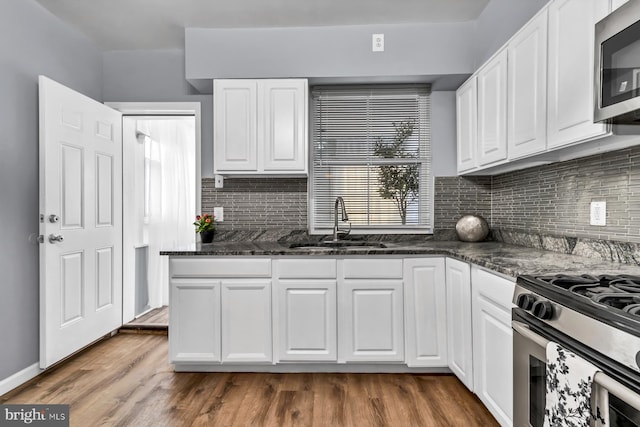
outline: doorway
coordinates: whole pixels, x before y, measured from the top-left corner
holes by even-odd
[[[123,112],[123,325],[137,329],[149,327],[154,329],[168,326],[169,280],[168,258],[158,254],[162,249],[188,247],[196,242],[192,223],[196,214],[200,209],[200,105],[196,103],[113,103],[109,105]]]

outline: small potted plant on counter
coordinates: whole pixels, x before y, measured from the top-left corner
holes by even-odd
[[[196,233],[200,234],[202,243],[210,243],[213,241],[215,230],[215,216],[205,213],[204,214],[196,216],[196,221],[193,223],[196,228]]]

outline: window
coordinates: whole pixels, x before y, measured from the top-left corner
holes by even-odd
[[[430,86],[398,86],[382,86],[316,87],[311,90],[312,102],[311,108],[312,138],[310,188],[310,227],[312,233],[326,233],[332,230],[334,222],[334,204],[337,196],[343,196],[353,232],[397,233],[410,232],[432,232],[432,181],[430,173]]]

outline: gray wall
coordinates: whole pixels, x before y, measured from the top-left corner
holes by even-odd
[[[474,22],[444,24],[372,25],[325,27],[242,29],[214,29],[188,28],[185,33],[186,75],[188,79],[282,77],[410,76],[419,75],[468,74],[473,71],[473,46],[470,42],[473,38]],[[385,33],[385,52],[371,52],[371,36],[375,33]]]
[[[39,360],[39,267],[38,245],[29,242],[29,235],[39,231],[38,170],[38,75],[43,74],[96,99],[101,99],[101,53],[82,36],[64,24],[33,0],[3,0],[0,7],[0,128],[3,132],[0,147],[0,218],[3,234],[0,244],[0,265],[2,293],[0,300],[0,340],[2,347],[0,354],[0,381]]]
[[[456,98],[455,91],[433,91],[431,99],[431,125],[432,159],[432,172],[433,176],[457,176],[456,139]]]
[[[103,97],[105,102],[201,102],[202,128],[201,140],[202,148],[201,156],[202,177],[213,177],[213,123],[212,96],[198,94],[195,90],[185,79],[185,63],[183,50],[140,50],[138,51],[115,51],[105,52],[103,56]]]
[[[545,5],[550,1],[548,0],[491,0],[475,22],[474,45],[474,53],[475,57],[474,70],[478,68],[490,57],[512,36]]]

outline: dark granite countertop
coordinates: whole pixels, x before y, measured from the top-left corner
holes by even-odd
[[[227,242],[216,242],[209,244],[198,244],[188,248],[162,251],[160,255],[179,256],[337,256],[352,256],[417,255],[442,255],[472,263],[502,274],[513,277],[524,274],[555,274],[559,273],[574,274],[627,274],[640,275],[640,266],[604,261],[598,259],[560,253],[495,242],[468,243],[456,241],[442,241],[424,240],[422,241],[384,242],[387,248],[332,248],[320,250],[306,247],[290,248],[289,243],[273,241]]]

